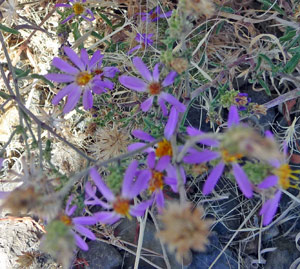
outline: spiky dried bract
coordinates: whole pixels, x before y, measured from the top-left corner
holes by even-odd
[[[87,149],[95,159],[100,160],[106,160],[119,155],[127,151],[127,147],[129,144],[130,139],[129,132],[122,130],[116,125],[114,125],[113,128],[109,127],[97,128],[96,132],[94,133],[93,138],[95,142],[89,145]]]
[[[191,203],[187,203],[183,205],[176,202],[173,203],[169,203],[168,207],[163,212],[160,218],[164,226],[164,230],[159,231],[156,236],[160,238],[164,243],[168,244],[169,249],[172,251],[176,251],[176,258],[180,263],[183,259],[187,258],[190,252],[190,249],[197,251],[205,251],[205,246],[209,243],[208,236],[210,232],[209,228],[212,222],[211,220],[203,220],[203,209],[200,207],[193,209]]]

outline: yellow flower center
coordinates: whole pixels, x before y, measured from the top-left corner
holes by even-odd
[[[162,88],[160,83],[158,82],[153,82],[149,84],[148,89],[150,94],[153,95],[157,95],[161,92]]]
[[[223,160],[226,164],[234,162],[238,162],[236,161],[240,159],[244,156],[242,154],[238,153],[233,154],[229,153],[229,151],[225,149],[222,149],[221,151],[221,155]]]
[[[77,2],[73,4],[73,9],[75,14],[78,15],[82,14],[83,13],[85,9],[82,4],[81,4]]]
[[[149,190],[152,194],[155,190],[159,189],[163,189],[164,182],[163,181],[163,173],[155,170],[153,170],[152,173],[152,178],[150,179],[149,186]]]
[[[157,148],[155,152],[156,156],[160,158],[164,156],[168,156],[172,157],[172,148],[171,143],[164,138],[163,141],[159,142],[158,141],[158,145]]]
[[[130,205],[130,201],[127,199],[121,198],[123,197],[118,197],[114,203],[113,204],[113,208],[115,212],[121,215],[128,217],[130,220],[131,218],[131,217],[129,213]]]
[[[60,219],[65,225],[70,226],[72,225],[72,219],[66,215],[62,215],[61,214]]]
[[[82,71],[84,72],[80,72],[77,76],[76,79],[76,83],[80,86],[84,86],[89,83],[89,82],[92,78],[92,75],[89,73],[85,71]]]
[[[290,182],[290,178],[295,180],[299,180],[299,178],[292,174],[299,174],[300,172],[300,170],[293,171],[289,165],[287,164],[282,164],[279,168],[275,169],[274,174],[278,176],[279,180],[279,184],[283,189],[287,189],[290,187],[295,187],[295,185],[292,185]]]
[[[150,15],[150,17],[152,20],[156,18],[157,18],[157,14],[158,13],[154,12]]]

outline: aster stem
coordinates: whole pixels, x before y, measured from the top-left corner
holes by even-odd
[[[141,257],[141,252],[143,243],[144,235],[146,224],[148,212],[148,207],[145,212],[144,218],[140,217],[138,217],[139,222],[140,224],[139,231],[138,246],[137,244],[136,257],[134,267],[134,269],[138,269],[140,257]]]

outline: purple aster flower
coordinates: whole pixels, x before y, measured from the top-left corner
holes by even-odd
[[[161,6],[157,6],[157,7],[146,13],[138,13],[141,15],[141,19],[142,21],[155,22],[162,18],[167,18],[171,17],[172,13],[172,11],[167,11],[169,12],[164,13],[160,7]]]
[[[138,195],[147,188],[147,185],[151,175],[149,171],[145,170],[139,172],[136,181],[134,182],[137,173],[138,161],[133,161],[128,167],[125,174],[120,195],[114,195],[112,191],[109,189],[100,176],[95,168],[90,169],[90,175],[99,190],[107,201],[107,202],[100,201],[96,196],[94,192],[91,190],[90,185],[87,185],[86,191],[90,197],[90,199],[85,201],[85,204],[91,204],[95,205],[98,204],[108,210],[113,210],[111,211],[105,211],[96,213],[95,216],[100,223],[107,224],[112,224],[119,220],[119,219],[123,217],[127,217],[131,220],[131,216],[143,216],[146,209],[151,205],[153,201],[149,200],[145,201],[133,206],[131,203],[132,199]]]
[[[212,139],[203,139],[198,142],[206,145],[219,147],[218,151],[214,151],[206,149],[200,152],[194,149],[190,149],[188,154],[183,158],[186,163],[192,164],[208,162],[216,159],[220,159],[220,162],[213,168],[204,185],[203,190],[204,195],[211,193],[224,171],[226,165],[231,165],[236,180],[239,187],[245,196],[248,198],[252,197],[253,193],[252,186],[246,174],[241,167],[238,162],[243,156],[243,155],[238,152],[232,152],[221,144],[219,146],[219,141]],[[228,128],[231,129],[236,128],[239,124],[239,120],[238,111],[235,106],[231,106],[229,113],[228,122]],[[192,129],[188,129],[189,135],[195,135],[202,134],[198,130]]]
[[[276,213],[281,197],[282,193],[281,189],[287,189],[291,187],[298,187],[291,184],[290,179],[299,180],[299,177],[294,174],[300,174],[300,170],[293,170],[288,163],[287,154],[287,146],[285,143],[284,148],[284,160],[270,160],[270,163],[274,168],[271,175],[268,176],[257,186],[262,189],[267,189],[273,187],[277,188],[277,191],[273,198],[266,201],[262,207],[259,214],[263,216],[263,225],[267,225],[270,224]],[[270,139],[274,139],[273,135],[270,132],[265,135]]]
[[[93,70],[96,69],[97,62],[100,61],[103,56],[101,55],[100,51],[96,51],[90,60],[86,50],[82,48],[80,58],[70,47],[64,47],[64,51],[69,58],[71,62],[75,65],[75,67],[71,65],[67,62],[57,57],[54,57],[52,64],[59,69],[65,73],[58,74],[51,73],[44,76],[48,79],[60,83],[70,83],[62,89],[52,100],[52,104],[57,105],[62,98],[68,96],[66,104],[63,110],[64,113],[67,113],[74,109],[74,108],[79,101],[82,91],[83,93],[83,105],[86,110],[92,108],[93,102],[92,91],[99,94],[101,86],[111,87],[112,86],[107,84],[103,85],[101,83],[101,78],[97,74],[93,73]]]
[[[76,244],[79,248],[87,252],[88,248],[88,247],[87,243],[83,240],[79,234],[80,234],[92,240],[96,240],[96,236],[85,226],[89,225],[93,225],[97,223],[97,218],[94,216],[87,216],[75,217],[71,218],[71,214],[72,216],[77,208],[76,204],[71,207],[71,203],[74,196],[70,196],[70,197],[67,202],[67,204],[65,210],[65,215],[60,216],[60,220],[64,223],[69,226],[72,226],[72,232],[74,236]]]
[[[161,213],[164,206],[164,198],[163,189],[166,184],[170,186],[174,192],[178,192],[177,187],[177,180],[176,169],[170,164],[170,160],[171,160],[170,156],[166,155],[162,157],[157,161],[155,159],[155,152],[150,152],[147,158],[148,169],[151,174],[151,177],[148,184],[148,190],[152,195],[153,199],[157,206],[159,213]],[[181,175],[185,185],[186,179],[185,174],[183,168],[181,168]]]
[[[172,148],[171,144],[169,140],[170,140],[176,128],[178,120],[178,111],[173,107],[172,106],[171,110],[167,123],[164,130],[164,136],[163,140],[157,143],[157,145],[156,149],[150,147],[144,151],[149,153],[151,152],[155,152],[156,156],[160,158],[164,156],[168,156],[172,157]],[[137,129],[132,132],[133,136],[146,142],[151,142],[155,141],[155,138],[149,134],[141,130]],[[131,151],[136,150],[147,145],[147,143],[142,142],[138,142],[132,144],[128,146],[128,151]]]
[[[73,9],[73,13],[61,22],[61,24],[64,24],[75,16],[80,16],[86,20],[89,21],[93,21],[95,18],[91,10],[87,8],[84,7],[86,0],[69,0],[69,4],[56,4],[55,7],[64,7],[71,8]]]
[[[251,101],[251,98],[247,96],[249,95],[246,93],[238,93],[236,97],[235,98],[235,105],[237,105],[239,111],[244,111],[248,108],[247,107]]]
[[[146,48],[150,45],[152,45],[154,41],[151,39],[154,34],[140,34],[138,32],[135,38],[136,41],[139,42],[139,45],[136,46],[130,50],[129,50],[128,54],[131,54],[133,51],[138,50],[141,48],[145,49]]]
[[[104,56],[102,54],[101,57],[99,61],[95,66],[91,68],[91,71],[95,78],[93,81],[94,85],[93,89],[93,93],[100,94],[107,91],[106,89],[112,90],[114,87],[114,83],[107,78],[113,78],[119,71],[119,69],[115,67],[102,67],[102,61]]]
[[[140,92],[148,92],[151,96],[141,104],[141,108],[144,112],[148,111],[151,107],[155,96],[159,97],[158,98],[158,103],[162,110],[164,116],[167,116],[168,112],[165,102],[168,102],[178,110],[178,112],[184,112],[186,108],[185,105],[180,102],[172,95],[168,93],[163,91],[163,88],[173,84],[175,78],[177,74],[175,71],[171,71],[161,83],[160,80],[159,63],[155,65],[152,75],[147,67],[139,57],[134,57],[133,62],[135,67],[144,79],[144,80],[135,77],[124,75],[120,76],[119,79],[120,83],[126,87],[132,90]]]

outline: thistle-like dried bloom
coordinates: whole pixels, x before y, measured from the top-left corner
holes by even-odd
[[[163,214],[160,218],[165,228],[156,234],[163,242],[168,244],[169,249],[172,251],[176,251],[176,259],[180,262],[188,256],[190,249],[197,251],[205,251],[205,247],[209,242],[208,238],[211,221],[207,220],[203,220],[203,209],[199,207],[192,209],[192,204],[188,203],[181,205],[177,203],[170,203],[167,209],[164,210]]]
[[[98,128],[93,135],[94,143],[90,144],[86,149],[91,153],[92,157],[98,160],[106,160],[119,155],[127,151],[127,147],[129,143],[129,133],[118,128],[117,125],[114,125],[113,128],[109,127]]]

